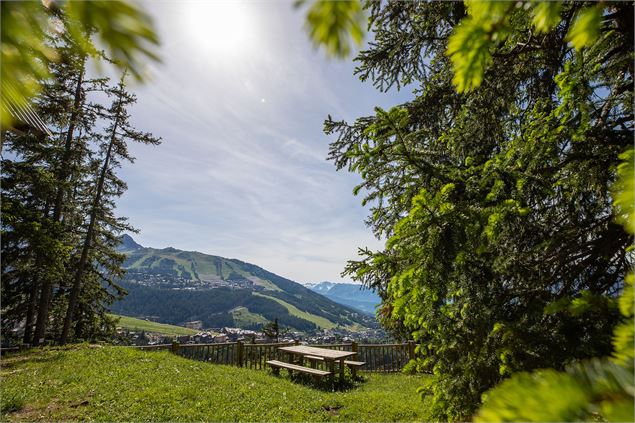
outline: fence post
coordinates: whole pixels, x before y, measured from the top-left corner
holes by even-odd
[[[415,358],[415,344],[413,340],[409,340],[408,343],[408,350],[409,360],[414,360]]]
[[[237,366],[242,367],[243,365],[243,353],[244,355],[243,348],[243,344],[241,341],[237,341]]]
[[[353,341],[351,343],[351,351],[354,352],[358,352],[358,346],[357,342]]]
[[[175,354],[178,354],[180,346],[180,345],[177,341],[173,341],[171,347],[171,352]]]
[[[299,340],[295,339],[297,340],[294,340],[294,345],[299,345]]]

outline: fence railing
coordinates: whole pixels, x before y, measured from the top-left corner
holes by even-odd
[[[399,371],[412,359],[414,359],[414,352],[415,344],[411,342],[403,344],[374,344],[358,345],[358,352],[356,360],[367,362],[363,369],[373,371],[394,372]]]
[[[279,347],[293,345],[293,343],[281,343],[249,344],[238,341],[237,342],[202,344],[171,344],[136,347],[145,350],[159,350],[166,349],[185,358],[218,364],[232,365],[254,369],[266,369],[266,361],[272,359],[279,359],[284,357],[277,351]],[[415,343],[411,342],[400,344],[358,344],[354,342],[346,344],[330,344],[310,345],[317,347],[357,352],[355,359],[366,363],[361,370],[373,372],[396,372],[401,370],[414,356]]]

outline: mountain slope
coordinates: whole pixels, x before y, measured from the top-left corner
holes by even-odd
[[[343,283],[334,283],[326,281],[315,284],[308,284],[307,287],[316,292],[336,302],[361,311],[369,315],[375,315],[375,308],[381,301],[380,297],[373,291],[366,289],[360,285]]]
[[[356,310],[339,304],[297,283],[269,272],[258,266],[238,260],[169,248],[159,249],[143,247],[127,236],[122,239],[120,250],[128,255],[124,263],[127,273],[120,285],[129,292],[126,298],[112,305],[111,310],[118,314],[139,317],[152,317],[161,322],[180,325],[188,321],[201,320],[204,327],[238,326],[256,328],[262,325],[264,321],[278,319],[280,324],[299,330],[308,331],[339,326],[353,328],[375,326],[374,320]],[[235,311],[237,307],[243,311],[239,315]]]
[[[159,323],[138,319],[132,317],[115,315],[110,315],[110,316],[118,319],[117,324],[117,328],[121,328],[137,332],[144,331],[147,333],[153,333],[171,336],[178,335],[192,335],[198,333],[198,331],[193,329],[177,326]]]

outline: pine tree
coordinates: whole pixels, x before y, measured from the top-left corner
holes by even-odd
[[[377,235],[389,239],[382,251],[362,250],[363,260],[348,263],[347,271],[356,279],[378,290],[383,297],[382,320],[387,326],[421,341],[419,366],[436,374],[426,391],[432,394],[433,417],[443,420],[469,418],[480,403],[482,393],[515,372],[544,367],[562,368],[567,362],[611,353],[611,330],[620,319],[614,302],[633,263],[628,251],[633,239],[616,221],[611,191],[620,154],[633,145],[633,8],[630,2],[591,6],[576,2],[556,5],[555,23],[547,28],[535,28],[551,7],[546,3],[526,2],[527,8],[504,2],[471,2],[468,17],[463,2],[367,2],[374,39],[359,55],[356,72],[362,80],[370,80],[381,90],[406,86],[415,88],[413,100],[350,123],[328,119],[325,124],[326,133],[335,135],[329,155],[338,167],[359,173],[363,180],[354,193],[365,192],[363,203],[372,206],[367,222]],[[582,17],[591,17],[599,22],[595,39],[574,31]],[[583,50],[571,47],[583,42]]]
[[[146,144],[156,145],[160,143],[159,139],[150,134],[135,130],[130,123],[127,108],[136,102],[136,97],[125,90],[125,71],[117,86],[108,92],[115,97],[112,106],[103,117],[111,122],[101,139],[102,143],[101,147],[103,155],[101,167],[94,187],[94,191],[87,224],[80,251],[79,259],[75,267],[72,285],[70,289],[66,314],[60,339],[60,343],[64,344],[69,340],[71,325],[77,320],[76,311],[80,294],[86,287],[85,275],[89,269],[94,270],[90,261],[92,251],[98,251],[97,246],[104,245],[113,249],[113,243],[117,238],[112,235],[112,231],[120,232],[125,229],[130,229],[124,222],[112,218],[109,201],[113,197],[121,195],[125,186],[122,181],[115,176],[113,170],[120,165],[121,160],[133,161],[128,152],[127,143],[131,141]],[[123,257],[114,257],[115,262],[121,262]],[[112,272],[112,268],[107,268],[107,272]]]
[[[2,132],[8,155],[2,162],[2,335],[4,340],[15,335],[13,328],[24,325],[23,342],[38,345],[44,338],[97,339],[115,331],[114,322],[106,313],[106,305],[126,294],[114,281],[124,274],[121,266],[124,256],[116,251],[121,231],[133,231],[124,218],[114,215],[115,201],[126,190],[126,184],[114,174],[122,159],[132,161],[125,144],[128,139],[157,145],[158,139],[131,128],[126,108],[136,99],[125,91],[123,80],[115,87],[109,88],[107,78],[90,79],[86,74],[87,50],[80,48],[65,31],[50,33],[49,45],[57,52],[58,61],[49,63],[52,79],[42,82],[43,91],[33,102],[32,107],[45,122],[53,135],[49,137],[27,130],[23,132]],[[115,97],[114,104],[107,108],[96,102],[96,91]],[[93,60],[108,60],[93,49]],[[57,16],[59,26],[66,25],[65,16]]]
[[[62,265],[67,266],[74,243],[73,235],[74,227],[65,226],[71,221],[70,215],[75,207],[68,197],[73,187],[81,177],[81,166],[88,152],[89,137],[97,119],[101,107],[88,99],[88,92],[104,91],[106,79],[90,79],[86,77],[87,54],[65,32],[49,36],[50,44],[56,48],[60,60],[51,64],[50,74],[54,77],[44,85],[43,95],[39,98],[38,110],[45,119],[54,129],[54,135],[59,141],[59,147],[53,159],[55,169],[56,189],[49,216],[44,217],[50,221],[52,236],[64,246],[65,254],[55,258],[66,262]],[[36,282],[40,285],[37,318],[32,344],[37,345],[45,338],[50,319],[51,297],[55,286],[59,286],[63,281],[64,272],[38,271]],[[46,268],[46,263],[51,261],[52,257],[38,257],[38,268]],[[59,14],[56,18],[60,25],[68,26],[67,18]],[[99,60],[104,58],[95,53],[94,59]],[[91,32],[87,27],[86,32]]]
[[[280,331],[280,327],[277,318],[274,318],[274,320],[269,322],[264,326],[262,330],[265,335],[266,336],[271,339],[275,339],[275,343],[279,342]]]

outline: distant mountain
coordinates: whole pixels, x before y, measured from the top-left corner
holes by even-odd
[[[360,285],[343,283],[336,283],[325,281],[319,283],[305,285],[315,292],[319,293],[336,302],[359,310],[370,315],[375,315],[375,308],[381,301],[380,297],[373,291],[367,289]]]
[[[119,248],[120,251],[132,251],[144,248],[140,244],[136,243],[132,237],[126,234],[124,234],[121,238],[121,244]]]
[[[319,293],[323,295],[329,292],[329,290],[335,286],[336,284],[332,282],[324,281],[323,282],[315,283],[307,283],[305,286],[314,291]]]
[[[156,249],[142,246],[129,236],[124,234],[119,250],[127,255],[124,266],[127,270],[125,277],[119,283],[129,293],[124,299],[111,305],[111,312],[134,317],[150,318],[163,323],[182,325],[186,322],[201,320],[204,327],[232,326],[256,329],[276,317],[281,325],[304,331],[341,326],[352,330],[376,326],[376,321],[359,311],[331,300],[291,280],[281,277],[253,264],[198,252],[184,251],[173,248]]]

